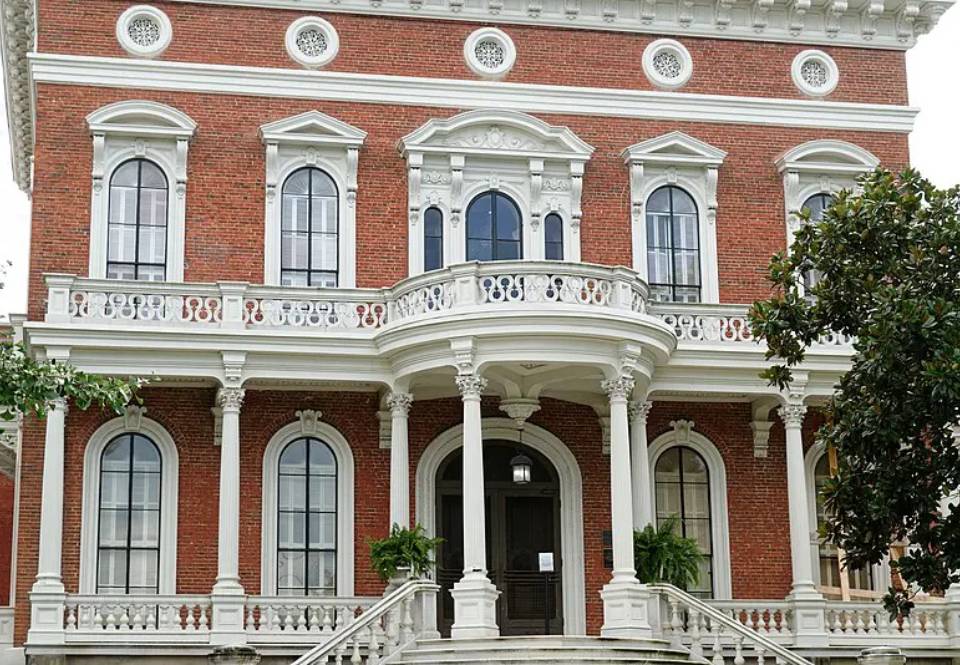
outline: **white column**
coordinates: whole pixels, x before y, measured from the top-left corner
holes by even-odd
[[[37,573],[30,597],[31,603],[31,623],[27,641],[32,644],[57,644],[63,642],[64,592],[61,575],[61,553],[62,543],[65,422],[67,407],[65,399],[59,398],[49,404],[47,412],[42,479],[42,492],[39,531],[39,548],[37,562]]]
[[[627,400],[635,381],[627,375],[603,382],[603,389],[609,395],[610,409],[610,457],[611,513],[613,557],[613,570],[612,579],[601,591],[604,607],[604,623],[601,629],[602,636],[611,637],[642,638],[651,636],[652,632],[648,619],[648,604],[649,594],[637,579],[634,564],[633,533],[633,498],[632,494],[629,423]]]
[[[648,456],[647,418],[653,402],[639,400],[630,403],[631,428],[630,433],[630,448],[632,468],[633,516],[633,524],[636,529],[641,529],[654,522],[651,488],[650,467]]]
[[[397,525],[403,528],[410,528],[409,479],[408,416],[413,399],[412,394],[392,391],[387,400],[391,415],[391,432],[390,443],[391,447],[390,484],[390,526]]]
[[[225,387],[218,392],[217,402],[222,414],[222,425],[219,500],[218,556],[218,573],[212,592],[213,620],[211,636],[211,643],[215,645],[239,645],[245,643],[244,618],[244,591],[239,578],[240,467],[240,441],[239,418],[245,391],[237,387]]]
[[[487,382],[476,374],[466,374],[457,377],[456,381],[463,400],[463,475],[462,489],[464,542],[464,565],[463,578],[452,587],[451,594],[454,599],[454,622],[451,629],[451,638],[471,638],[494,637],[500,635],[496,620],[496,603],[499,593],[487,577],[485,537],[485,512],[481,396]]]

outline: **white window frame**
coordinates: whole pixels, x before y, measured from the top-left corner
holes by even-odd
[[[662,454],[671,448],[682,446],[690,448],[700,454],[707,465],[710,488],[710,500],[713,558],[713,592],[715,600],[732,599],[732,583],[727,496],[727,484],[724,460],[716,446],[705,436],[692,430],[694,423],[687,421],[674,421],[672,430],[658,436],[648,448],[651,505],[656,520],[656,464]]]
[[[173,438],[161,424],[144,416],[148,409],[136,406],[128,406],[123,416],[111,420],[99,427],[88,441],[84,456],[80,556],[79,594],[96,594],[97,583],[100,477],[102,453],[108,444],[118,436],[133,433],[141,434],[151,439],[159,449],[161,462],[160,558],[158,572],[158,587],[160,596],[176,594],[177,554],[177,540],[179,469],[178,450]]]
[[[652,193],[664,186],[676,186],[689,193],[697,205],[700,234],[701,303],[720,303],[716,222],[718,173],[727,153],[679,131],[676,131],[632,145],[621,153],[630,171],[633,267],[645,281],[649,280],[647,255],[646,204]]]
[[[110,183],[116,169],[129,160],[141,158],[156,164],[164,173],[168,185],[166,265],[165,282],[183,282],[184,276],[185,222],[187,191],[187,161],[189,144],[196,131],[197,124],[188,116],[175,108],[151,101],[133,100],[111,104],[95,111],[86,118],[93,141],[91,223],[88,276],[97,279],[106,278],[108,240]]]
[[[553,126],[525,113],[497,110],[473,110],[445,119],[432,119],[400,140],[399,149],[406,161],[408,169],[408,270],[410,276],[423,273],[423,212],[433,205],[443,211],[444,266],[464,262],[466,255],[466,212],[471,200],[485,191],[498,191],[510,196],[520,209],[523,224],[522,245],[523,260],[542,260],[544,255],[542,219],[551,211],[559,214],[564,224],[564,261],[577,262],[581,260],[580,238],[582,183],[585,166],[594,150],[567,127]]]
[[[266,149],[266,177],[264,259],[264,284],[278,286],[281,278],[281,235],[282,189],[286,180],[293,172],[306,167],[316,167],[328,174],[336,184],[338,192],[338,288],[352,288],[356,286],[356,216],[357,178],[359,151],[366,136],[366,132],[318,111],[309,111],[304,113],[260,126],[260,134]]]
[[[336,596],[354,596],[354,544],[354,460],[351,448],[345,437],[331,425],[320,421],[318,412],[305,410],[296,412],[300,419],[283,427],[274,434],[266,447],[263,458],[261,544],[261,595],[274,597],[277,593],[277,504],[279,459],[287,444],[302,437],[314,437],[326,443],[334,454],[337,464],[337,507]]]

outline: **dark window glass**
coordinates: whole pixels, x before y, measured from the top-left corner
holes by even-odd
[[[649,285],[654,300],[678,302],[700,302],[701,296],[699,222],[696,204],[687,192],[675,186],[668,186],[657,189],[648,199],[646,209],[647,256]]]
[[[123,434],[112,440],[103,451],[100,462],[98,554],[97,563],[97,594],[157,594],[159,589],[159,564],[162,467],[160,452],[152,440],[139,434]]]
[[[161,169],[154,163],[145,159],[135,159],[126,162],[117,168],[111,177],[109,189],[107,257],[106,276],[112,279],[125,279],[151,281],[161,281],[165,280],[167,232],[168,182]]]
[[[703,598],[713,597],[713,556],[711,502],[709,474],[705,460],[699,453],[689,447],[677,446],[668,449],[657,460],[655,471],[655,482],[657,517],[658,525],[671,517],[679,518],[682,535],[696,541],[705,558],[701,564],[700,577],[696,586],[687,590],[693,595]]]
[[[822,221],[825,211],[834,203],[834,198],[831,194],[823,193],[818,193],[808,198],[804,203],[802,208],[808,210],[811,223],[816,223]],[[803,273],[803,282],[805,291],[809,298],[809,292],[817,283],[820,279],[820,273],[814,269]]]
[[[281,228],[281,285],[293,286],[335,287],[338,283],[338,233],[338,193],[335,183],[328,174],[317,168],[310,167],[297,170],[285,180],[282,190]]]
[[[441,268],[443,264],[443,215],[440,209],[430,206],[424,213],[424,271],[429,271]]]
[[[337,508],[337,464],[334,454],[327,444],[317,438],[305,437],[289,443],[281,453],[278,472],[277,585],[278,596],[332,596],[336,594]]]
[[[478,195],[467,208],[467,239],[466,258],[470,261],[512,260],[522,258],[521,219],[520,210],[510,197],[499,192],[491,191]]]
[[[545,259],[550,260],[563,260],[563,224],[562,219],[557,213],[549,213],[544,220],[545,250]]]

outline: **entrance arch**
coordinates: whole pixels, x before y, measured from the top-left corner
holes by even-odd
[[[529,423],[524,426],[522,443],[514,420],[506,418],[487,418],[483,420],[484,441],[501,441],[521,443],[539,453],[553,465],[559,481],[560,509],[560,545],[563,564],[561,574],[563,593],[562,603],[565,635],[586,635],[586,621],[584,563],[582,477],[575,457],[561,440],[545,429]],[[462,447],[462,424],[458,424],[436,437],[425,449],[418,460],[416,475],[416,519],[432,537],[436,534],[436,478],[441,464],[454,451]]]

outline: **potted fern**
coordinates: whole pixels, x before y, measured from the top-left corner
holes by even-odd
[[[433,554],[442,538],[428,538],[422,525],[418,524],[411,529],[394,524],[388,536],[382,539],[369,541],[373,569],[384,582],[388,583],[387,589],[388,593],[408,580],[425,576],[434,563]]]
[[[634,535],[635,563],[638,579],[645,584],[665,582],[685,590],[696,585],[700,576],[700,565],[704,558],[695,540],[679,535],[679,518],[671,517],[656,527],[648,525],[642,530],[635,530]]]

